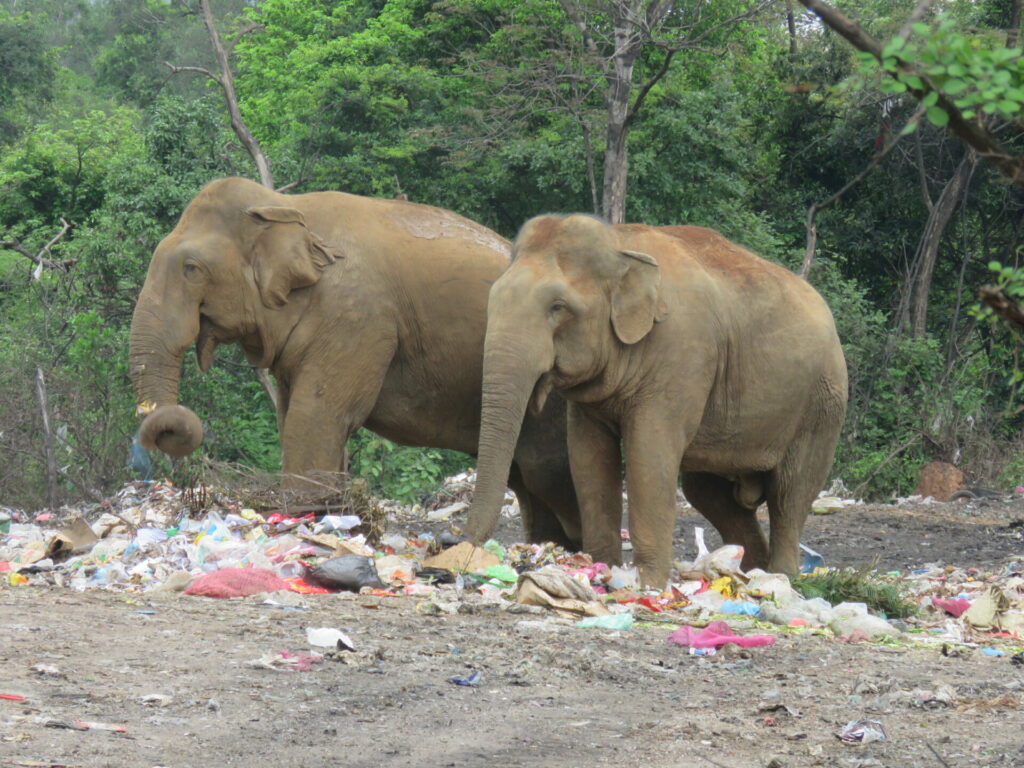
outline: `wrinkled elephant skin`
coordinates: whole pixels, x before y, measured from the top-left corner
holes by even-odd
[[[669,576],[678,478],[689,501],[716,526],[725,541],[745,546],[744,566],[795,574],[799,564],[799,540],[811,503],[827,478],[847,403],[847,369],[830,310],[814,289],[789,271],[763,260],[708,229],[693,227],[610,226],[590,216],[538,217],[526,223],[514,243],[512,264],[491,289],[484,357],[484,390],[477,486],[467,531],[476,542],[486,537],[498,518],[503,475],[513,452],[517,426],[525,411],[542,407],[548,392],[560,392],[569,402],[569,453],[582,516],[584,549],[598,560],[621,563],[622,451],[634,558],[644,584],[661,589]],[[769,505],[770,544],[754,513],[763,500]]]
[[[240,343],[251,363],[271,369],[279,388],[278,421],[286,479],[314,471],[340,471],[347,437],[362,425],[398,443],[475,452],[478,442],[483,348],[489,287],[508,265],[509,243],[492,231],[445,210],[402,201],[373,199],[335,192],[282,195],[245,179],[227,178],[209,183],[185,210],[177,226],[156,248],[133,318],[131,333],[132,373],[143,421],[140,431],[142,446],[184,456],[197,447],[203,434],[197,417],[177,402],[180,367],[186,349],[195,343],[200,367],[206,371],[219,344]],[[567,457],[565,405],[559,401],[525,426],[507,479],[519,498],[528,538],[579,544],[579,520]]]

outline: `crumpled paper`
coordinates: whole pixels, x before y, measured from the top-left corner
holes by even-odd
[[[547,566],[539,570],[521,574],[517,583],[515,599],[518,603],[548,607],[560,615],[572,618],[582,616],[602,616],[610,613],[587,581],[570,576],[558,567]]]

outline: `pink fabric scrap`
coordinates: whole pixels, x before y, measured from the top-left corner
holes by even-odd
[[[720,648],[726,644],[733,643],[743,648],[770,646],[774,645],[776,637],[772,635],[765,635],[743,636],[736,635],[725,621],[714,621],[702,629],[686,626],[681,627],[669,635],[668,640],[684,647],[701,648]]]
[[[970,608],[971,602],[964,598],[944,598],[932,597],[932,604],[943,610],[951,615],[955,618],[958,618]]]

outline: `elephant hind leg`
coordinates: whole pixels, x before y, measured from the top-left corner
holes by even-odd
[[[756,517],[756,506],[742,505],[738,499],[748,496],[736,482],[711,473],[699,472],[683,472],[681,476],[683,491],[688,501],[719,531],[724,543],[742,545],[745,550],[741,568],[763,567],[768,563],[769,546],[763,531]]]
[[[577,514],[566,519],[564,515],[557,515],[557,508],[570,508],[575,510],[575,493],[571,486],[567,489],[555,488],[543,488],[543,497],[523,480],[521,470],[513,463],[509,479],[509,487],[515,492],[519,505],[526,540],[531,543],[542,543],[550,541],[574,551],[581,549],[581,538]],[[557,507],[553,508],[547,501],[552,500]]]
[[[778,466],[768,474],[766,490],[770,521],[770,542],[769,571],[794,575],[799,572],[801,559],[799,545],[804,525],[812,503],[826,483],[832,465],[840,424],[822,424],[818,430],[807,432],[789,446]]]

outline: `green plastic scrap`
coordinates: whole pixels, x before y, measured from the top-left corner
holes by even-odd
[[[499,558],[499,559],[504,560],[506,555],[506,550],[499,542],[493,539],[490,539],[483,544],[483,549]]]
[[[505,583],[515,583],[518,579],[518,575],[513,568],[505,564],[499,564],[488,567],[483,576],[489,579],[496,579]]]
[[[624,613],[622,614],[613,614],[584,618],[576,624],[577,627],[592,628],[598,628],[618,630],[627,630],[632,628],[634,623],[632,614]]]

